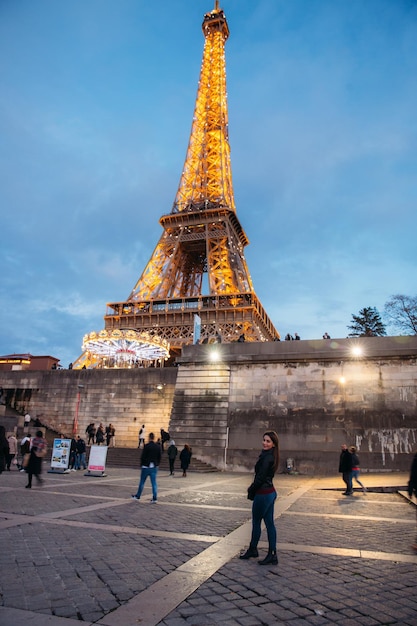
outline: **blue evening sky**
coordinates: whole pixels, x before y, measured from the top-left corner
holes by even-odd
[[[171,211],[184,161],[191,126],[204,40],[200,26],[205,12],[213,9],[215,0],[0,0],[0,354],[27,352],[57,356],[65,367],[79,356],[84,333],[102,329],[106,303],[127,298],[150,257],[162,231],[158,219]],[[244,250],[256,292],[280,334],[299,332],[302,339],[321,338],[325,330],[333,337],[346,337],[353,314],[370,305],[383,312],[385,302],[394,294],[416,295],[417,162],[417,0],[224,0],[222,4],[232,33],[226,45],[230,143],[237,214],[251,244]]]

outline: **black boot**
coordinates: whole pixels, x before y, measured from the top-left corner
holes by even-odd
[[[238,558],[246,560],[252,558],[258,557],[258,552],[257,548],[254,548],[249,546],[249,547],[244,554],[240,555],[240,557]]]
[[[257,562],[261,565],[277,565],[278,563],[278,558],[276,552],[277,551],[269,551],[267,555],[263,560]]]

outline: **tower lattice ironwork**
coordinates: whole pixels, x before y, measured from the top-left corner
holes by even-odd
[[[159,218],[163,232],[146,267],[126,301],[107,304],[105,319],[105,331],[133,329],[159,336],[169,342],[174,353],[193,341],[195,314],[201,319],[201,340],[211,341],[220,338],[224,342],[236,341],[243,333],[246,341],[279,340],[279,334],[267,315],[255,293],[244,255],[244,248],[249,242],[236,214],[232,180],[228,124],[225,53],[225,43],[230,33],[225,15],[216,0],[214,10],[204,15],[202,27],[205,41],[197,95],[190,137],[183,170],[171,213]]]

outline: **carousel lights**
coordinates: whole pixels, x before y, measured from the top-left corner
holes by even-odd
[[[103,330],[98,332],[94,331],[84,336],[83,341],[82,350],[102,360],[111,359],[117,364],[124,366],[128,365],[137,361],[157,361],[166,360],[169,356],[169,351],[170,345],[166,340],[158,336],[153,336],[146,332],[140,332],[133,330],[121,330],[117,329],[112,331]]]

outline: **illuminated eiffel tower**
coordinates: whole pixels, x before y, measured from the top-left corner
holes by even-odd
[[[230,33],[225,15],[216,0],[214,10],[204,15],[202,27],[205,40],[201,70],[190,138],[183,171],[171,213],[159,219],[163,232],[147,265],[126,301],[108,304],[104,319],[106,332],[133,330],[162,338],[171,344],[171,354],[178,354],[183,345],[193,343],[195,316],[201,320],[201,341],[235,341],[244,334],[245,341],[266,341],[279,339],[279,335],[256,296],[244,255],[244,248],[249,242],[236,214],[232,180],[228,126],[225,55],[225,43]]]

